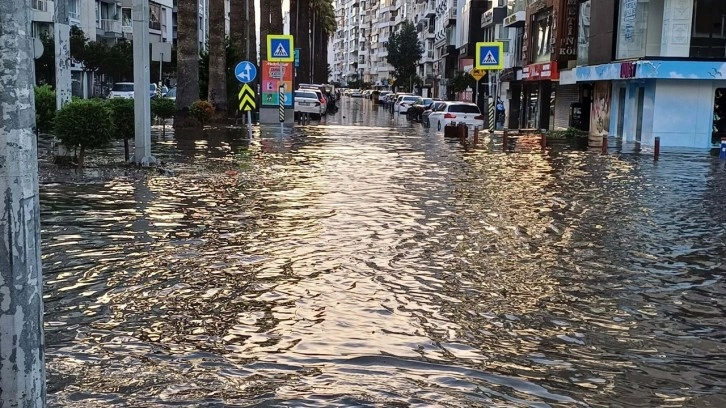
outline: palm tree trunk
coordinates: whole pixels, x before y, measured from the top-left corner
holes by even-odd
[[[295,39],[296,47],[301,49],[300,56],[300,65],[297,72],[298,83],[312,83],[310,75],[310,65],[311,57],[309,32],[310,30],[310,17],[311,5],[309,0],[296,0],[299,4],[294,11],[297,15],[297,29],[298,33]]]
[[[177,85],[177,96],[176,100],[177,112],[175,121],[175,125],[180,124],[189,116],[188,110],[190,105],[199,98],[199,67],[198,10],[197,2],[193,1],[178,1],[178,10]]]
[[[283,34],[284,26],[282,18],[282,0],[270,0],[270,34]]]
[[[250,58],[246,53],[245,43],[246,35],[246,28],[248,24],[246,9],[247,2],[252,3],[252,7],[254,7],[254,0],[230,0],[230,36],[232,45],[240,54],[245,59]]]
[[[209,100],[214,106],[219,117],[225,117],[227,110],[226,69],[225,28],[225,7],[224,0],[210,0],[209,7],[210,24],[209,33],[209,51],[210,55],[209,70]]]
[[[261,56],[260,60],[264,60],[267,59],[267,35],[271,34],[270,19],[270,8],[272,2],[281,1],[279,0],[260,0],[260,56]]]

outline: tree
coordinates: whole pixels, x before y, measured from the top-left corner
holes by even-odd
[[[322,83],[327,82],[328,78],[327,70],[328,52],[328,46],[330,35],[335,33],[337,26],[334,6],[330,0],[312,0],[312,5],[314,20],[312,33],[313,39],[313,56],[314,54],[313,76],[312,81],[316,83]]]
[[[312,79],[310,75],[311,71],[311,62],[313,59],[313,51],[310,46],[311,43],[309,34],[310,28],[310,0],[290,0],[290,13],[291,19],[290,31],[294,36],[295,46],[301,49],[300,54],[300,65],[297,71],[297,82],[302,83],[313,83]]]
[[[72,59],[77,62],[83,62],[83,56],[88,39],[82,29],[75,25],[70,27],[70,34],[69,38],[70,46],[70,51]]]
[[[44,85],[35,87],[35,100],[36,122],[36,126],[39,132],[47,133],[53,129],[53,122],[56,112],[56,95],[51,86],[46,84]]]
[[[105,59],[103,59],[103,64],[100,70],[104,73],[112,76],[115,81],[129,81],[133,80],[133,49],[131,41],[120,41],[109,49]]]
[[[188,116],[188,109],[191,104],[199,98],[199,68],[198,7],[196,1],[179,1],[177,14],[178,18],[178,31],[177,42],[178,46],[177,55],[177,119],[174,125],[181,124]]]
[[[165,98],[155,98],[151,100],[151,108],[152,116],[158,117],[162,119],[162,136],[165,136],[165,130],[166,120],[174,116],[176,109],[175,101],[171,99]]]
[[[106,63],[109,59],[109,55],[110,49],[105,43],[101,42],[91,41],[86,44],[83,54],[82,60],[85,70],[92,72],[98,71],[106,65]]]
[[[104,147],[108,145],[111,139],[111,132],[113,124],[109,110],[103,101],[77,99],[66,104],[57,112],[54,124],[55,134],[67,148],[79,148],[78,159],[78,168],[83,169],[86,150]]]
[[[254,1],[250,0],[230,0],[230,22],[240,21],[239,22],[230,24],[230,36],[232,45],[234,48],[242,53],[241,58],[250,58],[246,53],[247,29],[249,21],[247,19],[247,5],[251,3],[251,8],[254,9]]]
[[[266,42],[267,35],[272,34],[270,24],[270,2],[278,2],[282,0],[261,0],[260,3],[260,50],[261,60],[267,59],[267,40]]]
[[[447,93],[448,91],[447,99],[454,99],[454,94],[456,93],[465,91],[468,88],[474,89],[476,86],[476,82],[473,77],[469,74],[461,71],[457,71],[447,82]]]
[[[112,137],[117,140],[124,140],[124,145],[125,161],[129,162],[129,145],[128,140],[134,136],[135,132],[135,120],[134,103],[133,99],[119,98],[115,98],[108,101],[111,113],[113,125],[112,130]]]
[[[400,30],[389,37],[387,48],[387,58],[389,63],[394,67],[395,86],[410,86],[411,82],[416,74],[418,62],[421,58],[424,51],[422,46],[418,41],[418,36],[414,24],[409,21],[404,21]]]
[[[224,0],[210,0],[209,5],[210,24],[209,33],[209,72],[208,81],[209,93],[208,98],[215,108],[217,113],[221,116],[226,116],[227,110],[227,101],[226,78],[227,71],[226,60],[225,23],[225,5]]]

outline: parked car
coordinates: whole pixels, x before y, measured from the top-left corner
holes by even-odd
[[[408,109],[419,97],[415,95],[409,95],[400,95],[396,102],[394,111],[400,113],[407,113]]]
[[[134,82],[119,82],[114,84],[108,96],[109,99],[118,98],[124,98],[129,99],[134,97]]]
[[[425,128],[430,128],[430,122],[429,117],[431,113],[441,110],[446,106],[447,102],[443,101],[435,101],[432,105],[422,113],[422,123]]]
[[[165,98],[170,99],[175,101],[176,99],[176,91],[177,91],[176,87],[173,87],[167,91],[163,96]]]
[[[388,91],[380,91],[379,96],[378,94],[379,103],[385,104],[386,103],[387,95],[388,95],[392,92]]]
[[[419,97],[409,108],[406,114],[409,121],[415,121],[422,122],[422,115],[425,110],[429,108],[434,101],[433,98],[423,98]]]
[[[359,90],[353,90],[350,94],[350,96],[355,98],[359,98],[363,97],[363,95],[361,91]]]
[[[300,89],[294,92],[294,115],[296,116],[303,112],[312,115],[310,116],[319,118],[323,115],[324,111],[321,103],[316,92],[314,90],[304,89]]]
[[[301,86],[300,90],[304,90],[313,92],[316,94],[321,105],[322,115],[326,115],[328,107],[328,103],[327,99],[323,93],[319,88],[315,87],[303,88]]]
[[[432,112],[428,117],[431,127],[435,127],[439,131],[443,129],[446,125],[453,124],[464,123],[468,126],[472,127],[477,126],[483,129],[484,123],[484,118],[476,104],[463,102],[447,102],[442,109]]]

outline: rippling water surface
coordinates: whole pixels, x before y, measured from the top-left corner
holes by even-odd
[[[367,407],[726,406],[726,286],[724,280],[726,249],[726,172],[722,163],[704,155],[667,152],[656,165],[647,156],[607,156],[556,148],[547,154],[521,152],[505,155],[485,143],[475,150],[372,110],[365,101],[349,100],[327,126],[311,126],[290,134],[272,126],[249,142],[225,130],[158,138],[153,150],[172,172],[41,185],[49,401],[55,406],[154,406]]]

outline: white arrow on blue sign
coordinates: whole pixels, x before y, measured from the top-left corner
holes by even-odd
[[[238,81],[244,84],[252,82],[256,78],[257,70],[255,65],[248,61],[241,61],[236,65],[235,70],[235,75]]]

